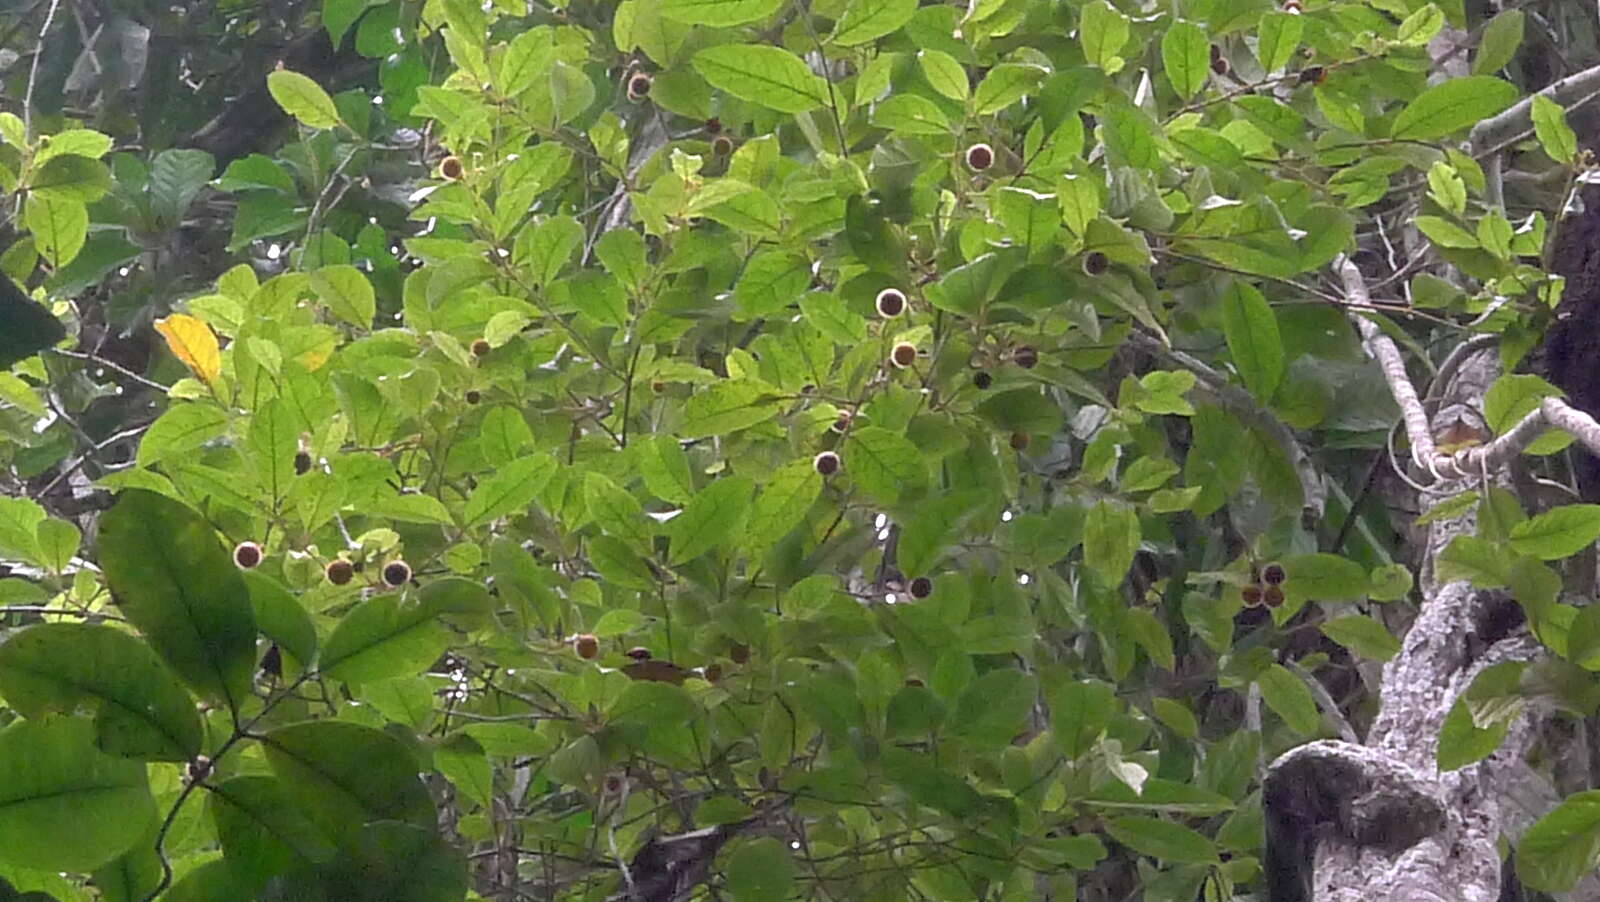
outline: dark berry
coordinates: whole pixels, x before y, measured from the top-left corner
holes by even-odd
[[[1263,569],[1262,578],[1267,584],[1275,586],[1280,585],[1286,580],[1287,576],[1286,569],[1280,564],[1275,562],[1269,564]]]
[[[909,687],[916,688],[925,686],[924,681],[918,678],[909,678],[904,681],[904,686]]]
[[[1038,363],[1038,352],[1033,347],[1026,345],[1018,345],[1012,352],[1012,361],[1018,366],[1024,369],[1031,369]]]
[[[1244,604],[1252,607],[1260,605],[1263,599],[1263,591],[1261,586],[1253,584],[1241,588],[1241,598]]]
[[[253,569],[261,563],[263,555],[261,547],[256,543],[249,540],[238,544],[234,550],[234,559],[236,564],[240,569],[249,570]]]
[[[481,401],[481,394],[477,389],[467,390],[464,396],[465,401],[470,405],[478,405]]]
[[[1263,600],[1266,605],[1270,607],[1277,607],[1283,604],[1285,600],[1285,594],[1283,590],[1280,586],[1270,585],[1263,590]]]
[[[986,390],[991,387],[993,380],[992,376],[989,372],[980,370],[973,375],[973,384],[980,390]]]
[[[1219,57],[1211,61],[1211,68],[1214,73],[1218,75],[1225,75],[1230,69],[1229,61],[1224,57]]]
[[[830,428],[833,432],[842,434],[849,429],[852,421],[852,414],[849,411],[841,412]]]
[[[729,657],[734,663],[742,665],[749,662],[750,655],[750,649],[748,645],[741,643],[733,643],[729,649]]]
[[[593,660],[599,656],[599,643],[597,637],[591,634],[579,634],[574,641],[574,650],[579,657],[585,660]]]
[[[442,178],[453,181],[461,178],[464,171],[464,165],[458,157],[452,155],[444,158],[439,165],[439,173]]]
[[[647,96],[651,87],[651,78],[648,74],[638,73],[629,78],[627,90],[630,99],[637,102]]]
[[[282,663],[281,652],[277,643],[271,643],[261,658],[260,669],[263,674],[269,677],[279,677],[282,673]]]
[[[1085,255],[1082,262],[1083,270],[1088,276],[1099,276],[1108,271],[1110,264],[1109,258],[1103,252],[1093,251]]]
[[[354,575],[354,567],[348,560],[338,559],[329,563],[325,569],[325,576],[328,582],[337,586],[342,586],[350,583]]]
[[[969,147],[966,152],[966,162],[969,168],[975,171],[985,171],[994,163],[994,151],[987,143],[978,143]]]
[[[479,357],[484,357],[491,353],[492,347],[488,341],[480,338],[474,341],[471,346],[471,351],[474,356]]]
[[[311,469],[313,461],[311,455],[306,451],[302,450],[297,452],[294,459],[294,467],[296,475],[304,475]]]
[[[892,287],[888,287],[879,292],[874,303],[879,315],[885,318],[892,318],[900,315],[906,308],[906,297],[901,291]]]
[[[398,587],[403,585],[411,579],[412,573],[410,566],[403,560],[395,560],[386,564],[382,571],[382,578],[385,584],[391,587]]]
[[[719,157],[730,155],[734,149],[734,144],[731,138],[725,135],[719,135],[712,141],[712,149],[714,154]]]
[[[1325,67],[1319,66],[1313,66],[1302,70],[1299,76],[1299,83],[1303,85],[1307,84],[1320,85],[1326,80],[1327,74]]]
[[[629,649],[626,654],[630,658],[636,661],[646,661],[652,659],[652,654],[650,650],[641,646]]]
[[[814,458],[813,465],[817,473],[825,477],[830,476],[837,472],[841,466],[841,461],[839,455],[832,451],[823,451]]]
[[[929,577],[924,576],[913,579],[910,583],[908,589],[912,598],[919,599],[924,599],[930,596],[933,590],[933,582]]]
[[[1021,452],[1027,449],[1031,440],[1028,434],[1021,432],[1014,432],[1011,436],[1009,441],[1010,447],[1014,450]]]
[[[891,352],[890,359],[894,366],[901,368],[907,368],[915,363],[917,356],[916,346],[908,342],[900,342],[895,345]]]

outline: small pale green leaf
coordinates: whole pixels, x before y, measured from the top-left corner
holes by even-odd
[[[1202,88],[1209,77],[1210,53],[1210,43],[1204,30],[1191,22],[1179,21],[1170,25],[1162,39],[1161,47],[1164,71],[1175,92],[1184,100],[1190,99]]]
[[[376,297],[372,285],[365,275],[354,266],[346,264],[323,266],[310,274],[311,285],[318,297],[335,316],[362,329],[371,328],[376,312]]]
[[[1288,63],[1299,46],[1305,24],[1301,16],[1285,12],[1271,11],[1262,16],[1259,27],[1256,53],[1264,71],[1270,73],[1281,69]]]
[[[692,62],[695,69],[713,86],[737,98],[761,105],[782,113],[800,113],[815,109],[828,102],[829,91],[826,82],[818,76],[796,55],[779,47],[744,44],[727,44],[708,48],[696,54]]]
[[[1120,584],[1131,566],[1142,536],[1137,513],[1130,507],[1103,500],[1090,509],[1085,522],[1083,543],[1085,563],[1107,583],[1113,585]]]
[[[1568,124],[1564,108],[1543,94],[1537,94],[1533,96],[1532,119],[1538,139],[1548,155],[1557,162],[1571,164],[1576,158],[1578,145],[1574,129]]]
[[[302,74],[288,70],[277,70],[268,75],[267,80],[269,93],[284,111],[308,127],[320,129],[332,128],[340,123],[341,119],[332,98],[312,79]]]
[[[1513,59],[1524,38],[1526,14],[1520,9],[1511,7],[1500,12],[1485,26],[1472,65],[1472,75],[1491,75],[1506,67]]]
[[[662,17],[685,24],[724,27],[739,25],[766,19],[783,6],[784,0],[659,0],[659,13]]]
[[[918,61],[924,76],[932,87],[943,96],[964,103],[970,94],[969,78],[965,67],[949,54],[936,49],[925,49],[918,52]]]
[[[1261,688],[1263,700],[1297,733],[1307,736],[1315,735],[1320,731],[1321,718],[1310,690],[1300,678],[1280,664],[1274,663],[1258,674],[1257,681]]]
[[[1395,139],[1430,140],[1445,137],[1501,112],[1516,102],[1520,92],[1516,87],[1500,79],[1488,76],[1470,76],[1446,80],[1425,90],[1407,105],[1395,119],[1391,133]]]
[[[1572,504],[1555,507],[1518,524],[1510,530],[1511,550],[1547,561],[1567,558],[1587,548],[1600,538],[1600,504]]]
[[[899,29],[912,19],[918,8],[918,0],[852,0],[839,20],[830,41],[841,46],[858,46],[878,39]]]
[[[1349,615],[1324,622],[1320,628],[1329,638],[1364,657],[1382,662],[1387,661],[1400,651],[1400,643],[1386,627],[1373,618],[1362,615]]]
[[[1221,302],[1224,335],[1235,363],[1245,384],[1255,396],[1264,402],[1272,399],[1286,371],[1286,360],[1277,320],[1272,308],[1256,288],[1243,280],[1236,280]]]

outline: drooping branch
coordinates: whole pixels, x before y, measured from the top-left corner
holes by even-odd
[[[1590,101],[1600,93],[1600,66],[1595,66],[1558,80],[1542,90],[1525,98],[1506,110],[1477,124],[1469,134],[1469,140],[1475,152],[1480,153],[1490,151],[1518,138],[1531,128],[1531,112],[1535,96],[1544,96],[1570,111]]]

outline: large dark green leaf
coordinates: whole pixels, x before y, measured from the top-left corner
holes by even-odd
[[[101,563],[121,613],[145,635],[154,649],[185,682],[205,696],[223,699],[236,709],[248,692],[255,665],[255,627],[246,586],[210,524],[185,505],[147,490],[128,490],[102,519],[100,533]]]
[[[1590,790],[1572,795],[1527,830],[1518,846],[1516,864],[1518,877],[1527,888],[1549,892],[1566,892],[1572,890],[1583,876],[1593,870],[1594,860],[1600,853],[1600,790]]]
[[[295,805],[293,797],[278,779],[263,775],[250,775],[233,778],[213,787],[208,797],[208,807],[225,857],[239,875],[257,884],[300,863],[325,863],[336,854],[333,845]]]
[[[1519,93],[1516,87],[1500,79],[1488,76],[1471,76],[1446,80],[1427,89],[1410,102],[1395,119],[1391,134],[1396,139],[1431,140],[1444,137],[1473,125],[1506,109],[1516,102]]]
[[[385,594],[362,603],[343,618],[323,646],[320,662],[321,671],[335,679],[356,683],[368,682],[417,673],[427,668],[449,645],[450,635],[433,610],[395,594]]]
[[[418,765],[409,750],[395,737],[380,730],[348,722],[327,720],[295,724],[275,730],[262,739],[268,763],[299,808],[327,835],[343,846],[361,825],[380,820],[397,820],[431,830],[435,824],[434,806],[418,775]]]
[[[65,328],[44,306],[26,296],[9,277],[0,272],[0,370],[8,369],[13,364],[53,345],[65,337]]]
[[[0,649],[0,691],[15,710],[30,718],[49,712],[73,712],[85,701],[94,705],[98,746],[106,752],[127,757],[174,761],[189,760],[201,750],[202,728],[192,697],[143,641],[109,626],[67,623],[35,625],[12,636]]]
[[[44,719],[18,721],[0,732],[0,863],[38,870],[87,872],[106,864],[125,853],[153,830],[157,814],[143,763],[106,754],[95,747],[95,727],[87,719],[50,716]]]

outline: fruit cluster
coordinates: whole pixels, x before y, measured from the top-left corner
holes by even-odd
[[[1252,583],[1241,589],[1241,597],[1245,605],[1253,607],[1263,605],[1275,608],[1283,604],[1286,598],[1283,586],[1287,578],[1287,572],[1281,564],[1273,562],[1259,569],[1252,565]]]

